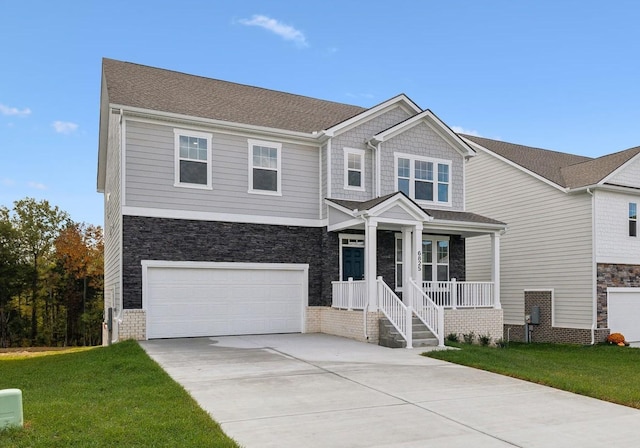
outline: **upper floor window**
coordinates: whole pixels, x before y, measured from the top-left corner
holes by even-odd
[[[212,177],[211,174],[211,144],[212,138],[211,134],[185,130],[174,129],[175,165],[175,185],[185,187],[210,189]]]
[[[635,203],[629,203],[629,236],[636,237],[637,235],[637,204]]]
[[[282,145],[278,143],[254,140],[248,140],[249,156],[249,193],[281,195],[281,149]]]
[[[365,151],[360,149],[344,148],[344,188],[354,190],[364,190],[364,161]]]
[[[451,162],[443,160],[427,158],[418,156],[402,154],[396,154],[396,181],[397,189],[418,202],[426,202],[451,205],[450,190],[450,180]]]

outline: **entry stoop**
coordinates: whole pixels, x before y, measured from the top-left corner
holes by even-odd
[[[391,348],[406,348],[406,341],[398,332],[386,317],[382,316],[379,320],[379,345]],[[419,347],[438,346],[438,340],[433,334],[422,322],[419,318],[413,315],[412,324],[412,329],[413,347]]]

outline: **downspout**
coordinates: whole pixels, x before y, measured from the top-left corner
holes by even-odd
[[[376,171],[372,170],[372,186],[374,186],[375,192],[375,197],[381,197],[380,189],[381,191],[380,178],[380,170],[381,172],[380,161],[381,157],[380,150],[381,141],[377,141],[377,146],[372,143],[373,138],[366,141],[367,146],[372,150],[374,156],[373,159],[375,162],[375,170]]]
[[[370,295],[367,289],[367,301],[364,307],[363,312],[363,325],[365,342],[369,340],[368,331],[368,322],[367,315],[368,317],[369,299]],[[365,228],[365,233],[367,226],[367,219],[366,215],[362,214],[359,217],[361,218],[364,224]],[[365,238],[365,251],[366,249],[366,236]],[[365,274],[366,272],[366,266],[365,268]],[[365,259],[366,262],[366,256]]]
[[[593,293],[592,310],[591,342],[590,346],[595,344],[595,331],[597,324],[597,299],[598,301],[597,292],[597,266],[595,253],[596,249],[596,243],[595,214],[596,210],[595,203],[595,197],[590,187],[585,190],[591,197],[592,221],[592,274],[594,281],[592,295]]]

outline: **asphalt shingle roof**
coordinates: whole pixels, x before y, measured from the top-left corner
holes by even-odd
[[[197,117],[307,133],[323,130],[363,112],[366,108],[240,84],[105,58],[103,62],[103,75],[105,79],[110,103],[115,104]]]
[[[504,142],[480,137],[460,134],[461,136],[480,145],[501,156],[565,188],[577,188],[597,184],[614,171],[640,152],[640,147],[636,147],[597,158],[593,158]]]

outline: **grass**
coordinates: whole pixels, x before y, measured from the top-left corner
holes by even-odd
[[[112,447],[116,446],[143,447],[237,447],[234,441],[227,437],[220,428],[198,404],[154,362],[150,359],[138,344],[130,340],[108,347],[70,352],[61,351],[49,356],[34,357],[0,356],[0,389],[17,388],[22,390],[25,426],[21,429],[0,430],[0,444],[3,448],[16,447]]]
[[[575,393],[640,409],[640,368],[640,349],[605,345],[585,346],[553,344],[533,344],[511,343],[508,348],[483,347],[474,345],[452,343],[451,345],[461,349],[428,352],[423,355],[481,369],[545,385]]]

